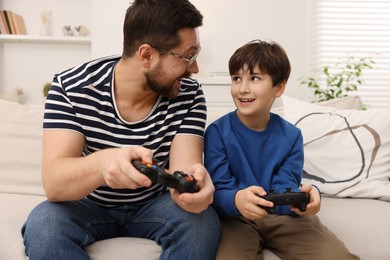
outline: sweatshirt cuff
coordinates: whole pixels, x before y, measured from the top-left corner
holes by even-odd
[[[214,202],[218,200],[218,204],[214,206],[216,206],[217,210],[225,216],[240,216],[240,213],[236,207],[235,202],[235,197],[238,190],[225,190],[219,194],[215,193]]]

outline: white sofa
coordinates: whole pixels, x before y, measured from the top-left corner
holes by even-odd
[[[40,177],[41,159],[41,131],[43,111],[42,106],[21,105],[16,103],[0,100],[0,206],[1,210],[0,219],[1,226],[0,231],[0,259],[15,260],[26,259],[21,233],[21,227],[32,208],[45,199]],[[371,260],[380,259],[390,259],[390,223],[389,219],[390,213],[390,203],[381,200],[371,199],[334,198],[323,197],[322,209],[319,215],[323,223],[338,235],[340,239],[344,241],[348,248],[363,259]],[[116,238],[95,243],[86,248],[92,259],[138,259],[143,260],[158,259],[161,249],[155,242],[144,239],[132,238]],[[209,121],[226,112],[221,109],[213,112],[210,108]],[[266,249],[264,259],[279,259]]]

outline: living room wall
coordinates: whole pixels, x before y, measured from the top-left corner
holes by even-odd
[[[133,0],[116,0],[109,3],[110,10],[107,12],[107,1],[95,0],[70,1],[54,0],[37,0],[33,2],[26,0],[0,0],[0,9],[10,9],[24,16],[29,35],[33,37],[38,34],[41,23],[39,18],[40,10],[49,9],[53,11],[53,38],[62,37],[61,26],[69,24],[73,25],[84,24],[90,28],[91,32],[90,43],[86,44],[62,43],[55,43],[45,40],[41,42],[37,37],[32,41],[21,41],[0,37],[0,92],[12,91],[17,87],[22,88],[25,95],[23,103],[43,104],[42,86],[52,79],[53,74],[84,61],[106,55],[118,54],[122,53],[122,25],[126,9]],[[203,85],[206,93],[211,97],[217,97],[223,101],[230,101],[230,95],[227,89],[230,82],[229,77],[220,76],[227,73],[227,64],[229,58],[236,48],[253,39],[273,40],[278,42],[287,50],[292,66],[292,71],[286,92],[290,95],[305,100],[308,96],[308,90],[298,85],[298,79],[307,74],[308,68],[309,40],[309,20],[310,0],[247,0],[243,1],[233,0],[191,0],[194,5],[200,9],[204,16],[204,24],[200,29],[202,50],[198,60],[201,72],[196,76]]]
[[[292,71],[286,92],[292,96],[306,100],[308,96],[308,90],[298,85],[298,79],[307,74],[308,68],[309,42],[309,20],[310,0],[240,0],[190,0],[204,14],[204,24],[200,29],[202,50],[198,59],[200,70],[197,76],[203,85],[219,85],[229,84],[229,77],[219,75],[227,73],[227,62],[235,49],[253,39],[272,40],[281,44],[288,53],[292,66]],[[120,0],[110,3],[111,12],[107,12],[106,1],[92,0],[92,9],[92,27],[96,28],[93,33],[92,50],[92,56],[96,57],[122,52],[122,22],[129,0]],[[105,19],[101,18],[104,13]]]

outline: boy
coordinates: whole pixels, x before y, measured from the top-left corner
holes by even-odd
[[[337,237],[321,224],[316,214],[320,209],[320,195],[317,189],[307,184],[301,185],[301,175],[304,161],[303,140],[300,130],[277,115],[270,112],[273,102],[283,94],[291,69],[289,60],[283,48],[276,43],[255,40],[239,48],[229,60],[229,70],[231,77],[231,94],[237,109],[227,114],[210,125],[206,131],[205,140],[205,165],[211,175],[215,188],[214,201],[213,205],[221,217],[222,235],[216,259],[262,259],[262,250],[265,246],[283,259],[356,259],[357,257],[351,254]],[[277,206],[275,214],[268,214],[265,208],[274,206],[273,203],[262,198],[271,189],[278,193],[284,193],[288,187],[294,192],[304,192],[311,196],[306,211],[302,212],[295,206]]]

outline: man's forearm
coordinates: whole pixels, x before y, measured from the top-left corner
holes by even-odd
[[[96,188],[104,184],[104,179],[101,173],[101,166],[104,155],[111,151],[107,150],[105,151],[100,151],[85,157],[73,158],[64,158],[66,157],[57,158],[49,162],[43,164],[42,171],[42,179],[46,197],[51,201],[58,201],[75,200],[83,198]]]

